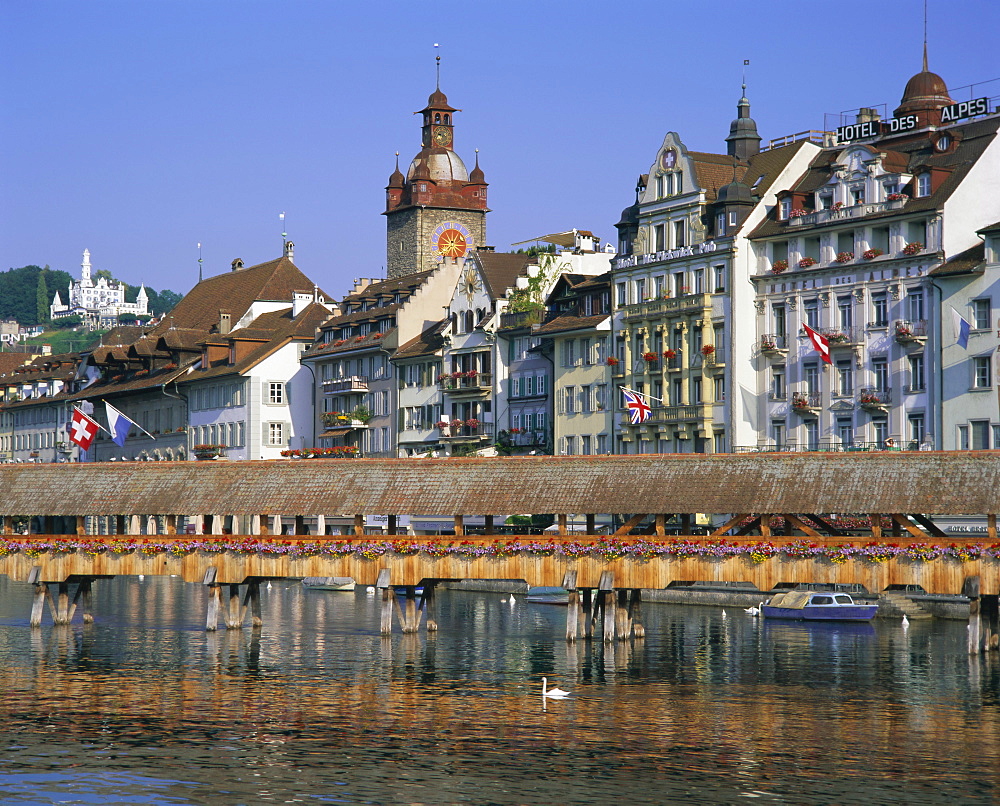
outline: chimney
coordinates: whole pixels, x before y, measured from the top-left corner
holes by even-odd
[[[311,292],[294,291],[292,302],[292,317],[295,318],[313,301],[313,296]]]
[[[237,258],[232,261],[231,266],[231,271],[241,271],[244,267],[244,263],[241,258]]]
[[[286,241],[284,245],[284,257],[292,261],[294,260],[294,242],[290,241]]]
[[[876,108],[860,108],[856,117],[856,123],[860,124],[880,120],[880,116]]]
[[[224,310],[219,310],[219,327],[218,331],[220,335],[226,335],[230,333],[231,329],[231,313]]]

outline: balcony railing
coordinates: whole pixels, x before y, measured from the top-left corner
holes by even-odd
[[[863,342],[863,332],[858,328],[823,328],[820,331],[827,339],[831,348],[852,346]]]
[[[759,343],[759,348],[762,353],[769,354],[776,354],[787,350],[787,338],[785,335],[771,334],[765,334],[761,336]]]
[[[438,383],[439,389],[452,394],[486,392],[492,388],[492,373],[470,371],[450,374],[439,378]]]
[[[325,394],[332,395],[342,394],[361,393],[363,394],[369,392],[369,378],[362,376],[350,376],[352,377],[330,379],[322,381],[323,390]]]
[[[690,422],[703,422],[712,418],[713,413],[711,405],[697,404],[690,404],[686,405],[673,405],[654,408],[650,417],[646,422],[652,424]],[[621,425],[631,425],[630,416],[627,412],[622,414]]]
[[[703,293],[697,293],[678,296],[673,298],[650,300],[639,303],[623,306],[624,317],[626,321],[631,321],[654,317],[665,314],[678,314],[711,309],[711,295]]]
[[[500,317],[500,328],[510,328],[527,327],[533,325],[542,323],[546,316],[546,312],[543,308],[537,310],[533,310],[508,313],[502,313]]]
[[[486,438],[491,438],[493,433],[493,423],[485,423],[481,422],[476,425],[471,426],[461,421],[456,421],[445,427],[440,427],[441,440],[456,441],[481,441]]]
[[[894,333],[896,341],[901,344],[905,344],[925,341],[927,337],[926,320],[896,320],[894,324]]]
[[[806,394],[797,392],[792,394],[791,407],[797,413],[807,416],[815,416],[819,411],[821,404],[821,396],[818,394]]]
[[[888,445],[881,443],[862,441],[823,440],[813,443],[804,443],[790,442],[779,444],[769,444],[754,446],[734,446],[732,452],[737,454],[756,453],[789,452],[839,452],[892,451],[915,451],[920,449],[920,444],[915,441],[907,441],[896,444]]]
[[[882,390],[875,388],[862,388],[859,392],[858,399],[858,403],[862,408],[871,409],[885,409],[891,405],[891,390],[887,389]]]
[[[904,206],[906,200],[863,203],[837,209],[831,209],[821,210],[794,218],[788,220],[789,226],[796,226],[820,224],[832,221],[844,220],[861,218],[878,213],[900,209]]]

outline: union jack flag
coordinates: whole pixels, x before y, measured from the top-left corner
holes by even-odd
[[[622,391],[625,400],[625,404],[630,413],[631,423],[634,425],[638,425],[646,421],[651,415],[651,408],[639,393],[623,388]]]

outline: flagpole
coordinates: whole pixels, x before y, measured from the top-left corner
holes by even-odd
[[[76,405],[74,403],[73,409],[79,412],[93,421],[96,426],[101,430],[104,431],[110,435],[113,435],[109,430],[100,425],[100,423],[94,418],[89,415]]]
[[[621,389],[628,391],[632,393],[658,402],[665,403],[663,399],[650,395],[644,392],[641,393],[631,388],[621,384],[617,385]]]

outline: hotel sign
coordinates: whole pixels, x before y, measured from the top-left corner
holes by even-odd
[[[838,144],[843,144],[857,140],[871,139],[884,135],[900,133],[916,129],[918,125],[918,116],[912,114],[893,118],[883,121],[875,120],[838,127],[836,131]],[[952,104],[941,109],[941,124],[947,124],[962,119],[989,113],[989,98],[983,98]]]
[[[670,250],[662,250],[652,253],[622,257],[614,261],[614,269],[618,270],[667,261],[685,257],[691,257],[715,252],[717,247],[714,241],[706,241],[696,246],[688,246]]]

